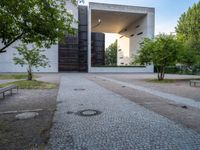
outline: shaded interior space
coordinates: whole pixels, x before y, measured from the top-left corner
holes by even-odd
[[[147,14],[143,13],[135,13],[114,11],[102,10],[91,9],[91,57],[92,67],[105,66],[133,66],[133,64],[134,56],[137,55],[138,49],[139,51],[140,43],[142,42],[143,38],[147,36]],[[116,35],[115,39],[117,40],[116,53],[115,58],[116,56],[116,63],[110,64],[106,63],[105,59],[110,59],[110,56],[108,56],[108,52],[106,52],[109,42],[109,46],[114,41],[112,36],[109,39],[109,34],[114,34]],[[94,34],[99,38],[94,38]],[[105,42],[102,42],[104,38]],[[104,35],[104,37],[100,37]]]

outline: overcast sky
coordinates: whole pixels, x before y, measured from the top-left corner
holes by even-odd
[[[199,1],[200,0],[85,0],[85,4],[87,4],[89,2],[97,2],[106,3],[121,4],[128,5],[139,6],[154,7],[155,9],[155,34],[162,33],[168,33],[173,32],[175,31],[175,27],[179,18],[183,12],[187,11],[187,9],[195,3]],[[111,36],[109,38],[111,41]],[[112,40],[114,40],[113,38],[112,36]]]

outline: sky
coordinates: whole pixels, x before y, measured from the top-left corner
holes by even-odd
[[[137,6],[152,7],[156,8],[155,9],[155,35],[157,35],[159,33],[168,33],[175,32],[175,28],[178,20],[181,15],[182,14],[191,6],[195,3],[199,1],[200,0],[85,0],[85,4],[88,4],[88,2],[110,3],[115,4],[120,4]],[[106,47],[115,40],[115,36],[114,35],[106,34],[106,41],[110,41],[106,43]]]

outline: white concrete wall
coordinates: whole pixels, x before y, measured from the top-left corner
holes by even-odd
[[[127,30],[119,33],[118,44],[118,59],[117,64],[120,65],[129,65],[132,60],[134,55],[136,55],[140,47],[140,43],[142,42],[144,37],[150,37],[147,33],[148,29],[147,22],[147,15],[146,15],[130,25],[125,29]],[[123,57],[123,60],[121,54],[125,54],[127,55]],[[138,33],[142,33],[141,35],[137,35]],[[123,41],[126,39],[126,42]]]
[[[17,42],[15,43],[6,50],[8,51],[4,53],[0,53],[0,72],[26,72],[26,66],[22,67],[19,65],[15,65],[14,61],[13,60],[14,54],[17,54],[19,54],[18,53],[15,47],[18,46],[19,46],[20,42]],[[50,48],[45,50],[44,54],[46,55],[49,60],[49,63],[50,67],[34,69],[33,71],[36,72],[58,72],[58,45],[54,45]],[[0,44],[1,48],[3,45],[4,44]],[[31,48],[31,45],[27,46],[30,48]],[[15,55],[17,56],[19,55]]]
[[[118,43],[117,41],[118,45],[117,47],[118,49],[117,60],[117,64],[118,66],[129,65],[130,51],[130,41],[129,37],[123,36],[122,37],[119,33],[118,38]]]
[[[154,72],[154,68],[153,65],[148,65],[150,66],[142,67],[91,67],[90,72],[95,73],[152,73]]]
[[[147,16],[146,16],[142,18],[136,22],[130,27],[129,28],[134,32],[131,34],[134,34],[134,36],[130,37],[130,55],[133,56],[131,55],[136,55],[140,48],[140,43],[143,41],[144,37],[148,37],[147,32]],[[143,32],[141,35],[136,35],[139,33],[140,33]],[[137,29],[136,26],[139,26]]]

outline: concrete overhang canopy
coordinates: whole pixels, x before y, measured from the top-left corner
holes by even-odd
[[[89,7],[91,11],[91,27],[92,32],[99,32],[114,33],[118,33],[124,30],[126,30],[126,26],[127,27],[139,19],[147,15],[149,11],[154,13],[154,8],[139,7],[135,6],[117,5],[113,4],[95,3],[89,3]]]

